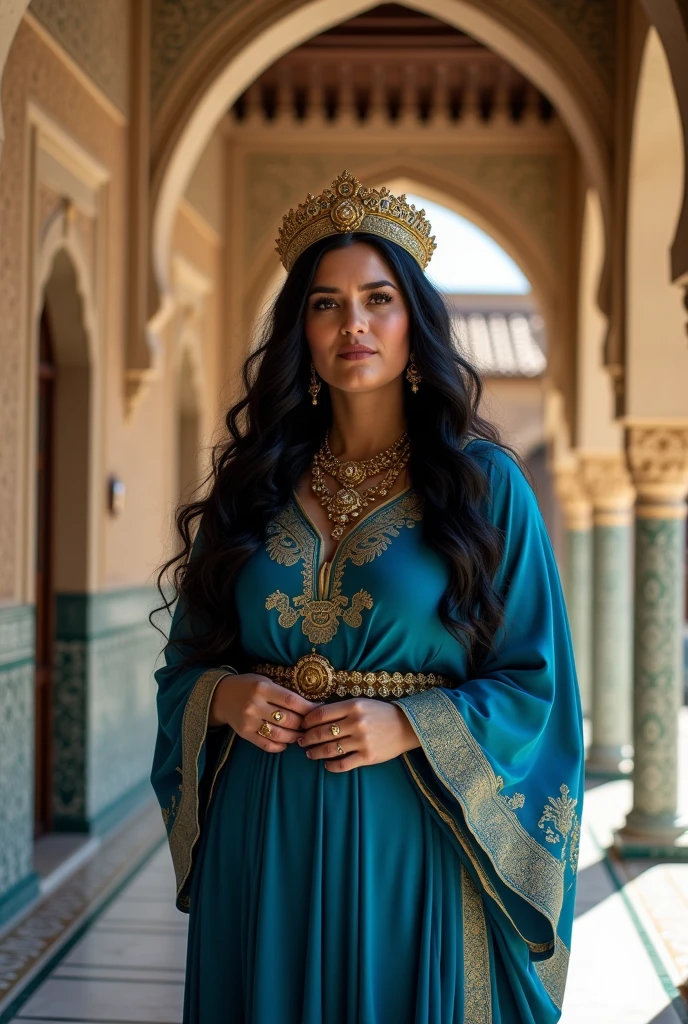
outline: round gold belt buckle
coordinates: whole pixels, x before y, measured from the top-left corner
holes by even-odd
[[[321,655],[311,653],[300,658],[295,664],[292,679],[295,691],[307,699],[314,700],[326,698],[333,692],[335,686],[334,669],[328,659]]]

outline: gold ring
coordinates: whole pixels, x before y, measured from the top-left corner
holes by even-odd
[[[283,715],[282,711],[278,710],[274,711],[271,716],[276,722],[280,722],[284,716]]]
[[[267,721],[263,721],[263,723],[258,731],[260,735],[261,735],[267,738],[271,738],[271,727]]]
[[[333,723],[330,727],[331,732],[334,737],[335,735],[335,737],[339,735],[341,730],[339,725],[335,723]]]
[[[343,748],[342,747],[338,740],[336,745],[337,747],[338,754],[344,754]]]

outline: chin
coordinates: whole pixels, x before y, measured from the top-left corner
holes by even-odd
[[[365,375],[361,375],[354,379],[349,379],[333,385],[343,391],[351,394],[356,393],[366,393],[375,391],[389,386],[392,380],[369,379]]]

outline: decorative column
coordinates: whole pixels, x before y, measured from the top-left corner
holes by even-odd
[[[593,777],[616,778],[625,776],[631,769],[632,647],[632,512],[635,494],[622,452],[585,453],[581,458],[583,480],[593,507],[592,641],[592,741],[585,770]]]
[[[562,509],[565,523],[565,563],[563,569],[562,579],[571,631],[583,712],[588,717],[591,712],[591,653],[592,607],[592,531],[591,502],[582,485],[576,462],[554,464],[554,474],[556,495]]]
[[[636,548],[633,733],[635,751],[633,805],[624,827],[615,834],[616,847],[626,856],[667,856],[688,860],[688,820],[679,820],[677,810],[678,770],[678,715],[682,700],[682,643],[684,616],[686,494],[688,490],[688,420],[660,421],[630,420],[627,427],[628,460],[638,495],[636,511]]]

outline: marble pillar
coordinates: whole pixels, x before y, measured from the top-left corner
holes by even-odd
[[[623,452],[596,452],[580,455],[583,482],[592,502],[593,516],[592,629],[592,740],[585,769],[592,777],[615,778],[624,776],[631,770],[632,648],[632,513],[635,495]]]
[[[591,712],[592,691],[591,686],[592,586],[592,531],[591,502],[581,483],[578,465],[574,462],[554,466],[555,491],[564,517],[565,533],[564,564],[562,574],[562,579],[571,631],[583,712],[588,717]]]
[[[627,427],[628,459],[637,493],[636,524],[633,736],[634,740],[633,806],[625,824],[615,835],[616,847],[626,856],[669,856],[688,860],[688,820],[680,820],[678,810],[678,715],[682,700],[682,640],[684,617],[686,495],[688,491],[688,421],[630,421]]]

